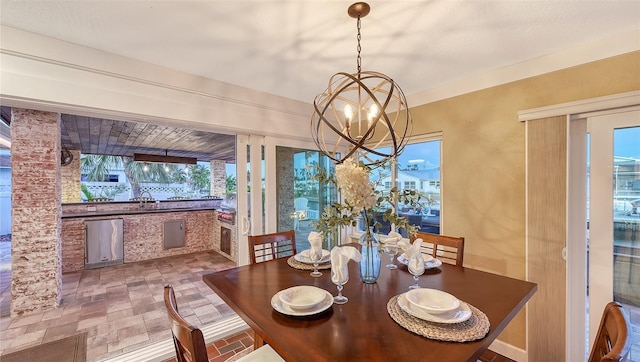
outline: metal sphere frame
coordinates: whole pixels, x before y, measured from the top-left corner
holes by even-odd
[[[313,140],[321,152],[338,164],[349,158],[356,158],[368,166],[377,166],[402,153],[410,137],[412,129],[412,121],[405,95],[399,86],[387,75],[373,71],[361,71],[360,42],[360,19],[368,14],[370,9],[368,4],[360,2],[351,5],[348,10],[349,17],[357,18],[358,39],[357,72],[352,74],[341,72],[335,74],[330,78],[328,88],[314,98],[314,112],[311,118],[311,132]]]

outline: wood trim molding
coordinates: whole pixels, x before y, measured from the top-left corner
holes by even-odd
[[[632,106],[640,104],[640,91],[633,91],[623,93],[600,97],[548,106],[524,110],[518,112],[518,122],[527,121],[563,115],[567,115],[604,110],[622,107]]]

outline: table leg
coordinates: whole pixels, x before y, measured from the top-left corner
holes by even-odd
[[[263,338],[256,333],[254,331],[254,350],[256,350],[261,347],[265,344]]]

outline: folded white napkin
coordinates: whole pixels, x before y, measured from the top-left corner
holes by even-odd
[[[390,232],[384,241],[385,244],[398,244],[402,239],[402,235],[396,232],[392,232],[394,231]]]
[[[355,247],[349,246],[336,246],[331,251],[331,276],[333,284],[343,284],[347,282],[349,277],[348,268],[348,261],[351,260],[358,262],[362,260],[362,254]]]
[[[403,239],[398,242],[398,245],[407,256],[407,258],[410,258],[415,255],[421,252],[420,248],[423,241],[421,238],[417,238],[412,245],[407,239]]]
[[[400,248],[403,250],[407,257],[409,270],[414,269],[416,270],[419,269],[418,267],[424,268],[424,259],[420,248],[423,241],[421,238],[417,238],[412,244],[405,240],[401,240],[399,243]]]
[[[308,235],[308,240],[311,246],[309,253],[309,257],[312,261],[316,261],[322,259],[322,238],[320,233],[313,231]]]

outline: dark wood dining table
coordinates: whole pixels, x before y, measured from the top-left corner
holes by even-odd
[[[536,292],[537,285],[529,282],[472,269],[445,264],[422,275],[419,283],[421,287],[438,289],[449,293],[470,304],[486,314],[490,323],[489,333],[480,340],[462,343],[437,341],[412,333],[395,322],[387,312],[387,302],[393,297],[407,291],[413,281],[412,276],[401,263],[396,271],[384,268],[387,260],[384,255],[380,277],[376,284],[365,284],[360,281],[356,262],[349,262],[349,281],[344,287],[343,294],[350,299],[345,305],[334,304],[328,309],[316,315],[303,317],[294,317],[279,313],[271,306],[271,299],[278,292],[290,287],[302,285],[316,286],[337,295],[337,288],[331,281],[330,270],[324,270],[321,277],[311,277],[309,271],[291,268],[285,258],[231,269],[204,275],[203,280],[218,295],[253,329],[257,339],[262,339],[287,361],[470,361],[476,361]]]

